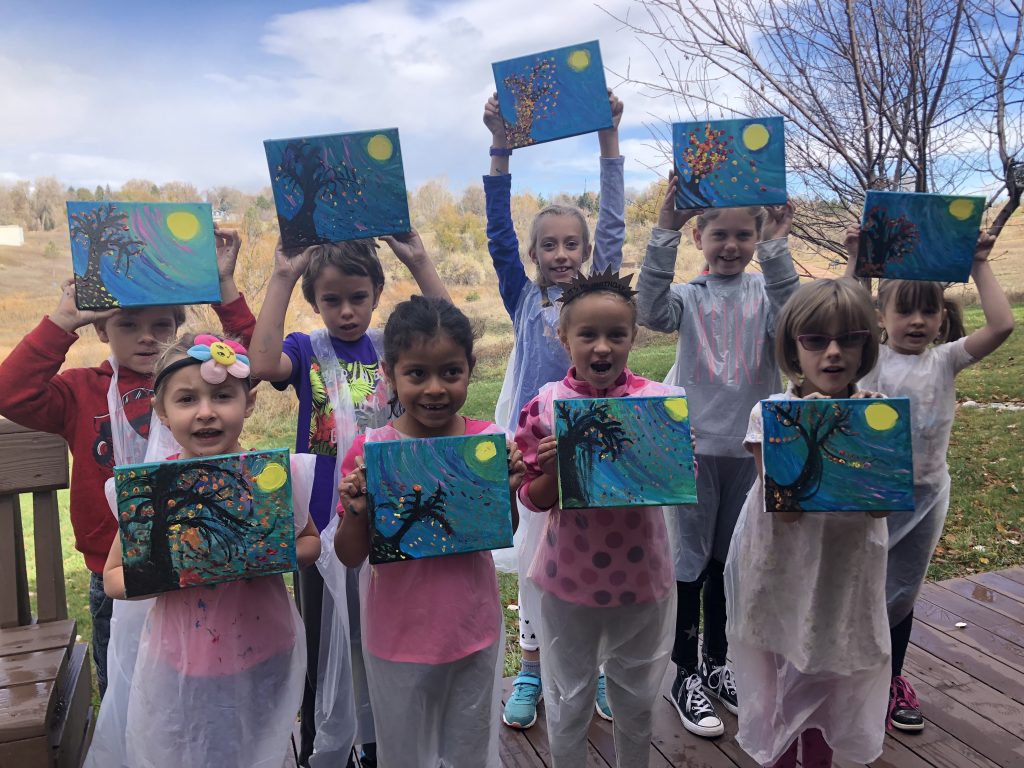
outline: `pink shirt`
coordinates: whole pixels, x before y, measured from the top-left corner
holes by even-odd
[[[475,552],[370,566],[369,583],[363,602],[363,637],[366,648],[376,657],[392,661],[428,664],[443,664],[458,660],[494,644],[500,636],[502,621],[496,573],[491,552]],[[343,461],[342,474],[354,471],[356,456],[362,456],[364,442],[410,439],[389,425],[358,435]],[[490,422],[465,418],[465,434],[503,433],[498,426]]]
[[[684,394],[682,388],[649,381],[626,370],[608,391],[599,393],[588,383],[574,377],[575,370],[571,369],[564,380],[547,385],[521,412],[515,438],[523,454],[527,469],[526,478],[519,491],[521,502],[534,512],[548,512],[547,528],[529,570],[529,577],[542,589],[567,602],[595,607],[611,607],[659,601],[669,593],[673,580],[672,561],[661,507],[572,510],[561,510],[557,505],[549,509],[540,509],[531,501],[528,493],[531,482],[541,474],[537,459],[537,450],[541,439],[554,433],[553,400],[586,397],[668,396]]]

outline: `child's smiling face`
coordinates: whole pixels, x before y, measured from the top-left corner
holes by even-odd
[[[559,338],[568,351],[578,378],[588,382],[597,390],[606,390],[612,386],[626,368],[629,353],[636,336],[635,309],[631,303],[620,296],[610,293],[596,292],[578,298],[565,308],[559,330]]]
[[[711,274],[725,276],[741,274],[753,258],[758,239],[757,220],[746,208],[723,209],[702,228],[695,228],[693,234],[696,247],[702,251]]]
[[[535,246],[531,248],[529,254],[531,259],[538,267],[541,285],[551,285],[567,282],[577,276],[582,266],[590,258],[590,247],[584,245],[584,234],[581,230],[580,222],[575,216],[565,215],[544,215],[537,223]]]
[[[160,388],[159,394],[154,398],[154,408],[158,416],[181,446],[183,458],[220,455],[240,451],[239,440],[245,419],[251,414],[255,404],[255,396],[241,380],[229,374],[222,383],[212,384],[203,379],[200,372],[200,364],[186,366],[170,374]]]

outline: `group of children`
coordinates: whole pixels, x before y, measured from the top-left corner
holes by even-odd
[[[512,224],[508,143],[494,97],[485,105],[484,122],[492,137],[490,174],[484,177],[489,248],[515,338],[495,423],[461,417],[475,361],[471,322],[454,306],[416,234],[385,239],[424,294],[395,306],[382,333],[370,327],[385,281],[372,239],[277,253],[258,320],[233,285],[238,234],[217,230],[224,331],[250,348],[211,334],[179,334],[180,308],[147,308],[98,313],[76,310],[73,284],[65,284],[58,307],[0,364],[0,413],[27,426],[64,435],[75,458],[70,507],[77,543],[92,574],[93,651],[102,694],[108,666],[122,670],[105,695],[89,764],[97,766],[282,766],[295,711],[301,707],[303,766],[344,765],[353,743],[362,744],[364,764],[429,767],[498,765],[498,717],[514,728],[532,727],[542,696],[553,763],[558,767],[586,765],[588,723],[594,711],[612,721],[618,766],[647,766],[653,710],[670,658],[677,668],[671,697],[687,731],[710,738],[724,732],[711,698],[739,715],[738,743],[761,765],[795,766],[800,742],[803,766],[831,766],[832,755],[865,763],[880,755],[886,724],[913,731],[924,724],[913,690],[901,673],[916,597],[949,506],[946,460],[957,371],[995,350],[1013,329],[1012,312],[986,261],[994,239],[980,238],[973,271],[987,324],[968,336],[938,283],[883,281],[876,305],[862,285],[849,278],[800,284],[787,248],[792,207],[675,211],[675,177],[671,177],[636,287],[618,273],[625,238],[623,168],[616,131],[623,105],[609,94],[614,126],[600,133],[601,198],[593,245],[585,217],[572,207],[548,206],[532,222],[527,251],[538,277],[528,279]],[[115,628],[108,659],[111,598],[126,608],[120,544],[109,484],[114,464],[239,453],[243,423],[256,406],[255,378],[297,392],[299,411],[292,477],[301,621],[279,575],[162,594]],[[505,634],[493,559],[485,552],[368,567],[367,491],[362,459],[365,442],[489,433],[505,432],[517,543],[522,667],[503,712],[499,698]],[[904,515],[764,513],[760,399],[909,396],[912,400],[915,512]],[[698,504],[691,507],[559,510],[552,402],[558,398],[686,395],[696,444]],[[627,367],[638,325],[679,334],[677,359],[664,384],[638,376]],[[100,367],[58,372],[78,328],[91,323],[112,353]],[[692,235],[708,269],[686,284],[672,284],[681,229],[696,217]],[[285,335],[286,309],[297,281],[324,328]],[[847,233],[853,265],[859,232]]]

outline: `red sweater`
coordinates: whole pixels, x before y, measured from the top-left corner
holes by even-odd
[[[114,460],[107,396],[113,371],[108,360],[97,367],[69,369],[59,373],[68,349],[80,337],[75,333],[67,333],[45,316],[40,324],[23,339],[0,366],[0,415],[31,429],[60,435],[66,440],[74,460],[70,484],[70,513],[77,549],[82,552],[90,572],[101,573],[119,526],[109,509],[104,492],[105,481],[113,475]],[[134,428],[142,435],[148,435],[151,411],[152,377],[122,367],[118,383],[126,416]],[[226,333],[240,338],[247,345],[255,327],[255,319],[244,298],[240,298],[226,305],[213,305]]]

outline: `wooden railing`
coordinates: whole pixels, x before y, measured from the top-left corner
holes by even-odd
[[[58,436],[32,431],[6,420],[0,419],[0,629],[33,623],[19,494],[31,493],[33,522],[37,607],[35,621],[44,622],[66,619],[68,615],[66,599],[57,497],[57,490],[69,487],[69,466],[66,442]]]

